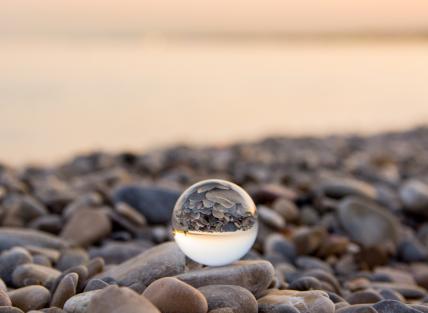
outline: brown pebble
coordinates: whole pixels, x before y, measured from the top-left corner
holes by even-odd
[[[25,313],[22,310],[16,307],[8,306],[0,306],[0,313]]]
[[[0,306],[11,306],[12,304],[10,299],[8,295],[5,291],[1,290],[0,291]]]
[[[207,301],[202,293],[195,288],[173,277],[165,277],[155,281],[148,286],[142,294],[149,300],[163,313],[206,313],[208,310],[208,306]]]
[[[26,312],[30,310],[35,310],[43,308],[49,303],[50,297],[50,292],[45,287],[41,286],[37,286],[29,286],[17,289],[12,291],[8,293],[13,305],[21,309]]]
[[[76,289],[78,281],[79,276],[75,273],[69,273],[60,281],[52,297],[51,301],[50,306],[55,307],[62,308],[65,302],[70,298],[76,294]]]
[[[97,274],[101,273],[104,269],[105,264],[104,260],[100,257],[95,257],[86,265],[88,272],[88,279],[92,277]]]

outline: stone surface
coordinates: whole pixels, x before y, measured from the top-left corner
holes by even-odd
[[[127,185],[119,188],[115,191],[113,196],[116,203],[124,202],[139,211],[147,220],[151,224],[160,224],[169,222],[173,208],[180,194],[178,192],[164,188],[158,187],[146,187],[135,185]]]
[[[143,295],[163,313],[206,313],[208,310],[208,306],[207,301],[201,291],[173,277],[166,277],[157,280],[152,283],[144,290]]]
[[[185,256],[174,242],[168,242],[150,249],[133,258],[98,275],[98,278],[106,277],[110,277],[117,281],[121,286],[128,286],[137,291],[141,292],[151,283],[157,279],[168,276],[173,276],[184,272],[185,268]]]
[[[370,247],[380,245],[384,245],[389,242],[396,243],[399,235],[398,230],[399,224],[395,217],[386,210],[371,202],[360,198],[350,197],[352,198],[347,198],[340,203],[339,210],[338,212],[340,221],[346,231],[352,239],[366,247]]]
[[[11,249],[3,252],[0,256],[0,277],[7,285],[12,285],[12,274],[17,267],[23,264],[27,264],[32,262],[32,257],[28,251],[20,247],[15,247]]]
[[[293,306],[298,309],[300,313],[335,313],[335,306],[326,293],[322,291],[304,291],[282,290],[271,290],[268,294],[258,300],[259,305],[264,304],[284,304]]]
[[[95,290],[91,291],[80,293],[68,299],[65,303],[63,309],[68,313],[85,313],[89,312],[88,307],[92,298],[99,290]]]
[[[53,294],[51,299],[50,306],[61,308],[63,308],[65,302],[76,294],[77,285],[79,276],[75,273],[69,273],[60,281]]]
[[[257,260],[239,261],[227,266],[219,267],[210,267],[203,269],[185,273],[177,276],[177,278],[197,288],[208,285],[236,285],[247,289],[257,296],[269,287],[274,278],[274,269],[270,262]]]
[[[409,212],[423,215],[428,216],[428,185],[418,180],[412,179],[405,182],[401,188],[399,194],[400,194],[400,198],[406,210],[410,211]]]
[[[44,286],[49,288],[53,283],[61,274],[58,270],[45,266],[34,264],[24,264],[17,267],[14,271],[12,275],[12,280],[15,286],[21,287],[33,284],[40,284]]]
[[[0,251],[6,250],[11,248],[15,246],[24,246],[31,245],[35,246],[55,249],[59,249],[64,248],[68,246],[68,242],[47,233],[35,230],[24,229],[18,228],[0,228]]]
[[[33,285],[34,286],[29,286],[17,289],[9,292],[8,294],[12,302],[13,306],[17,307],[26,312],[31,310],[35,310],[43,308],[49,303],[50,297],[50,292],[45,287],[41,286],[37,286]]]
[[[421,312],[417,310],[410,307],[405,304],[398,301],[392,300],[384,300],[382,301],[377,303],[373,305],[373,308],[379,313],[419,313]]]
[[[77,213],[72,215],[72,216],[65,226],[61,233],[61,237],[70,242],[76,245],[83,246],[87,246],[96,242],[103,238],[111,232],[111,222],[106,211],[99,209],[80,209]]]
[[[222,308],[232,308],[234,313],[258,313],[258,306],[257,301],[253,294],[246,289],[238,286],[228,285],[210,285],[208,286],[200,287],[199,290],[205,297],[208,303],[208,307],[210,311],[211,310]]]
[[[130,289],[125,287],[110,286],[99,291],[91,298],[87,312],[94,313],[107,313],[105,312],[114,313],[161,313],[149,300]]]

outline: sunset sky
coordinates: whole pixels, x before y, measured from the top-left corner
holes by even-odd
[[[168,33],[175,32],[260,32],[309,33],[332,32],[385,32],[389,33],[422,32],[428,31],[428,1],[402,0],[375,1],[371,0],[350,1],[336,0],[325,1],[319,0],[261,0],[245,1],[241,0],[229,1],[225,0],[211,1],[184,0],[180,1],[166,0],[79,0],[69,1],[47,0],[2,0],[0,4],[0,34],[52,34],[59,33],[84,34],[140,32]]]

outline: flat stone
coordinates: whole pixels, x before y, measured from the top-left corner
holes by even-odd
[[[395,217],[385,209],[379,206],[374,203],[361,198],[352,197],[348,197],[339,204],[339,219],[342,225],[352,240],[366,247],[371,247],[379,245],[384,245],[389,241],[395,244],[397,243],[399,236],[399,223]]]
[[[22,310],[16,307],[8,306],[0,306],[0,313],[25,313]]]
[[[63,307],[66,312],[69,313],[84,313],[88,312],[88,307],[92,298],[99,290],[94,290],[92,291],[91,291],[80,293],[68,299],[65,303]]]
[[[199,270],[188,272],[177,276],[177,278],[197,288],[208,285],[236,285],[247,289],[257,296],[267,289],[274,279],[275,275],[274,269],[271,263],[263,260],[247,260],[243,261],[239,261],[227,266],[217,267],[209,267]]]
[[[54,293],[53,294],[51,301],[50,306],[54,307],[63,308],[64,304],[67,300],[75,295],[79,276],[75,273],[69,273],[60,281]]]
[[[329,197],[336,198],[342,198],[348,196],[358,196],[365,197],[373,200],[376,196],[376,189],[371,185],[363,181],[351,178],[329,178],[321,182],[321,191]]]
[[[160,187],[146,187],[135,185],[124,185],[115,190],[113,196],[115,203],[123,202],[129,205],[141,213],[146,218],[148,223],[153,224],[165,224],[169,222],[171,218],[172,211],[177,200],[181,193],[172,190]]]
[[[300,254],[308,255],[314,253],[321,246],[322,242],[326,239],[327,235],[326,230],[322,227],[314,227],[310,228],[304,227],[299,229],[293,233],[292,239],[296,248],[297,252]]]
[[[24,246],[31,245],[41,247],[56,249],[61,249],[66,247],[70,244],[68,242],[62,239],[41,231],[27,229],[15,228],[0,228],[0,251],[6,250],[11,248],[15,246]]]
[[[61,271],[64,271],[70,268],[84,264],[88,262],[89,258],[88,254],[85,250],[78,248],[74,248],[72,249],[65,249],[61,251],[59,258],[56,263],[56,268]]]
[[[258,309],[258,313],[300,313],[300,311],[293,306],[285,304],[259,304]]]
[[[8,295],[5,291],[1,290],[0,291],[0,306],[11,306],[12,304],[10,299]]]
[[[98,209],[81,209],[74,214],[66,224],[61,234],[62,238],[78,246],[87,246],[100,240],[109,234],[110,234],[112,226],[106,210]]]
[[[379,313],[421,313],[421,311],[412,308],[401,302],[393,300],[384,300],[382,301],[377,303],[373,305],[373,308]]]
[[[426,294],[426,290],[423,288],[416,285],[399,283],[389,283],[373,282],[372,281],[371,286],[376,289],[382,289],[387,288],[395,291],[399,293],[404,297],[408,299],[418,299],[423,298]]]
[[[377,292],[373,290],[361,290],[363,291],[358,291],[351,294],[345,299],[351,304],[364,304],[375,303],[383,300],[383,297]]]
[[[298,309],[300,313],[335,313],[335,307],[334,303],[330,300],[327,293],[318,290],[308,291],[280,290],[271,290],[268,294],[259,299],[258,300],[259,305],[264,304],[284,304],[293,306]]]
[[[41,286],[32,285],[14,290],[9,292],[8,294],[12,302],[13,306],[17,307],[26,312],[32,310],[37,310],[45,307],[49,303],[50,297],[50,292],[45,287]]]
[[[423,215],[428,216],[428,185],[420,181],[416,180],[407,180],[400,189],[399,193],[405,209],[409,212]]]
[[[258,306],[257,301],[253,294],[246,289],[239,286],[227,285],[210,285],[199,288],[199,291],[204,295],[208,302],[208,306],[209,310],[212,310],[222,308],[232,308],[234,313],[258,313]]]
[[[142,292],[146,287],[156,280],[163,277],[172,276],[182,273],[185,269],[185,256],[174,242],[168,242],[152,248],[131,259],[104,272],[96,276],[96,278],[110,277],[117,281],[120,285],[132,287],[134,290]]]
[[[337,310],[336,309],[336,313],[378,313],[374,308],[369,305],[365,304],[355,304],[357,305],[353,305],[341,308]]]
[[[101,290],[94,295],[90,301],[87,312],[94,313],[107,313],[105,312],[114,313],[161,313],[149,300],[130,289],[125,287],[110,286]]]
[[[11,249],[3,252],[0,256],[0,277],[7,285],[12,285],[12,274],[17,267],[21,265],[31,263],[32,261],[32,257],[28,251],[20,247],[15,247]]]
[[[203,293],[197,289],[173,277],[166,277],[157,280],[152,283],[144,290],[143,295],[163,313],[206,313],[208,310],[208,305]]]
[[[12,275],[12,280],[15,286],[21,287],[33,284],[40,284],[44,286],[49,288],[55,280],[55,279],[61,275],[61,272],[53,268],[35,264],[24,264],[17,267],[14,271]]]

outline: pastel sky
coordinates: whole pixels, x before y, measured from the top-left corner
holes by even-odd
[[[220,0],[212,1],[190,0],[63,0],[1,0],[0,5],[0,34],[72,33],[147,32],[260,32],[310,33],[329,32],[386,32],[390,33],[421,32],[428,31],[428,0],[361,0],[355,1],[333,0]]]

